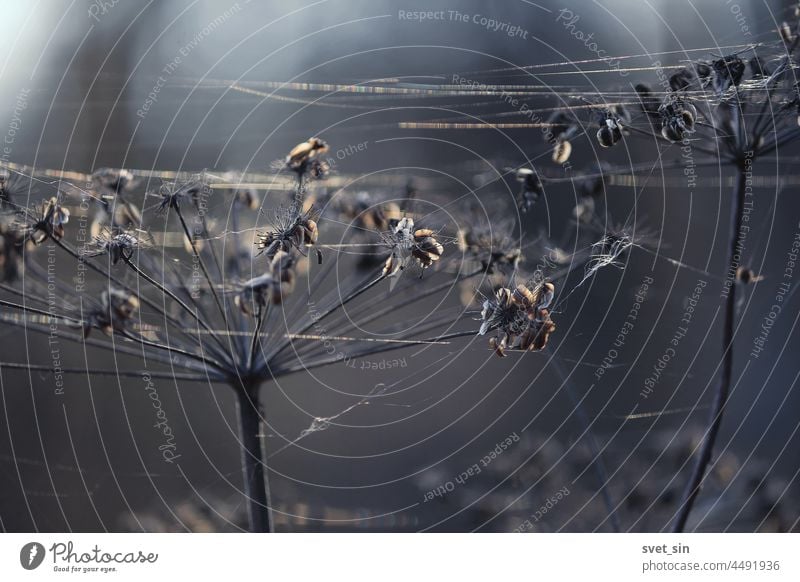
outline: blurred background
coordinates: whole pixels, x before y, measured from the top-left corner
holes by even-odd
[[[792,2],[584,1],[429,2],[334,0],[312,1],[50,1],[5,5],[6,49],[0,61],[0,133],[8,123],[3,160],[44,168],[90,172],[100,167],[265,172],[293,146],[315,134],[326,140],[339,161],[336,171],[349,176],[384,174],[424,177],[439,200],[467,196],[497,171],[540,157],[557,173],[539,129],[477,130],[403,129],[397,124],[508,109],[496,96],[469,103],[462,99],[384,99],[379,95],[337,94],[318,106],[301,90],[266,99],[270,82],[349,84],[384,78],[446,84],[473,71],[596,59],[599,49],[609,56],[654,55],[634,62],[673,64],[726,52],[725,47],[773,39],[778,22],[792,17]],[[719,276],[717,280],[634,250],[621,269],[608,269],[570,296],[558,318],[558,332],[546,354],[493,358],[483,339],[459,341],[438,352],[397,351],[410,365],[387,371],[347,370],[335,365],[264,386],[267,426],[264,431],[279,531],[611,531],[609,515],[597,482],[604,472],[621,530],[654,531],[667,527],[691,466],[685,462],[704,429],[720,356],[719,288],[723,274],[729,202],[725,168],[704,168],[694,193],[658,170],[644,186],[609,190],[608,220],[622,222],[632,213],[657,236],[664,254]],[[182,454],[179,468],[162,460],[150,401],[139,380],[69,376],[62,395],[54,395],[52,374],[3,369],[0,390],[0,526],[4,531],[236,531],[245,525],[233,397],[227,387],[160,381],[157,389]],[[753,340],[770,308],[797,228],[798,203],[791,190],[772,182],[758,191],[754,211],[758,226],[745,259],[765,282],[746,291],[741,304],[734,386],[712,471],[688,528],[703,531],[798,530],[798,436],[797,297],[792,298],[772,327],[767,348],[757,359],[748,357]],[[492,74],[490,82],[547,84],[560,94],[570,85],[601,93],[639,82],[658,83],[651,65],[621,76],[618,69],[590,75],[534,69]],[[574,188],[549,187],[545,206],[521,219],[526,234],[545,230],[553,241],[570,235]],[[653,394],[642,399],[643,385],[666,350],[699,278],[710,281],[694,320]],[[47,339],[2,326],[2,360],[46,362]],[[599,158],[621,164],[654,162],[654,147],[634,145],[609,152],[575,148],[574,168],[593,167]],[[381,384],[401,387],[391,398],[357,407],[332,425],[284,449],[317,416],[335,415]],[[646,276],[653,279],[634,329],[611,367],[598,378],[597,369],[608,354]],[[453,491],[428,501],[425,494],[458,477],[510,438],[513,444]],[[483,203],[513,208],[514,180],[480,191]],[[78,347],[65,352],[65,362],[78,366],[106,357]],[[520,28],[515,36],[474,23],[475,14]],[[418,10],[443,11],[444,18],[421,22],[401,15]],[[767,178],[785,174],[778,158],[755,168]],[[261,94],[231,89],[233,85],[256,88]],[[466,23],[450,15],[452,10],[469,16]],[[603,470],[592,452],[601,448]]]

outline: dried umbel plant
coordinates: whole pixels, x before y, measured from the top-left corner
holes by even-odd
[[[555,281],[590,263],[590,251],[570,259],[570,267],[559,272],[548,268],[549,280],[522,284],[513,283],[526,258],[516,236],[512,236],[513,223],[498,217],[502,237],[478,225],[473,209],[455,210],[461,226],[437,224],[437,212],[422,213],[416,207],[422,193],[408,188],[404,197],[391,199],[384,193],[340,193],[327,201],[309,194],[309,184],[322,177],[317,163],[327,146],[316,137],[292,150],[284,165],[295,176],[288,204],[277,200],[269,230],[262,231],[258,224],[261,209],[257,196],[240,175],[176,174],[154,189],[141,191],[147,172],[104,169],[85,178],[93,187],[85,191],[67,182],[46,185],[61,191],[28,209],[6,202],[0,217],[0,254],[3,276],[2,291],[15,296],[42,297],[49,284],[62,291],[54,301],[0,299],[0,321],[91,347],[140,357],[145,352],[149,363],[183,370],[148,370],[149,377],[228,384],[237,398],[244,482],[251,531],[272,530],[265,449],[260,436],[265,409],[260,388],[287,375],[413,345],[437,345],[457,338],[496,333],[491,349],[500,354],[543,350],[556,327],[550,315],[555,304]],[[482,327],[476,330],[474,312],[443,310],[413,329],[399,329],[394,321],[380,326],[380,320],[458,285],[472,285],[473,293],[487,281],[503,286],[485,306]],[[95,274],[82,294],[38,265],[38,250],[46,241],[59,250],[58,259],[72,261]],[[95,235],[77,247],[70,237],[70,214],[84,211],[86,200],[99,200],[101,219]],[[372,257],[327,293],[320,291],[335,266],[347,257],[335,251],[355,247]],[[355,318],[345,310],[383,282],[392,292],[381,291],[381,301],[363,301]],[[354,242],[325,243],[325,232],[342,223]],[[63,368],[62,372],[138,376],[137,370]],[[331,248],[330,260],[312,262],[306,274],[300,267],[311,249],[320,256],[325,247]],[[232,224],[223,227],[209,214],[229,204]],[[161,251],[171,260],[156,257],[153,231],[165,233]],[[358,337],[364,325],[378,323],[378,337]],[[301,433],[301,438],[327,426],[324,419]],[[47,370],[49,366],[27,363],[25,368]],[[326,343],[339,342],[333,355]],[[25,287],[18,286],[21,272],[25,272]],[[126,220],[114,220],[125,207]],[[324,203],[318,212],[311,200]],[[84,309],[76,312],[75,304],[83,301]],[[592,241],[582,241],[582,248],[589,249]],[[140,213],[137,198],[147,210]],[[243,234],[255,233],[251,242]],[[230,244],[218,245],[225,236]],[[20,367],[11,361],[2,366]]]
[[[712,154],[735,171],[727,264],[736,271],[735,257],[742,243],[747,176],[758,159],[800,138],[800,133],[795,122],[795,112],[800,104],[796,89],[794,64],[798,43],[797,38],[782,32],[783,46],[770,50],[769,46],[759,55],[754,54],[746,65],[741,53],[713,57],[710,62],[699,61],[673,74],[670,80],[671,90],[659,106],[656,115],[652,114],[653,100],[642,101],[643,112],[651,118],[655,127],[661,124],[660,135],[669,142],[679,142],[701,152]],[[722,420],[724,408],[732,382],[734,355],[733,344],[736,314],[737,286],[735,280],[726,295],[721,375],[710,415],[709,430],[700,448],[674,524],[674,531],[682,531],[698,494]],[[697,91],[710,86],[714,94]]]
[[[673,531],[682,532],[696,500],[710,462],[732,384],[735,355],[733,341],[741,286],[751,284],[758,276],[737,264],[747,226],[746,191],[756,189],[746,181],[762,160],[777,161],[769,157],[800,141],[800,85],[797,81],[797,54],[800,43],[800,11],[795,10],[792,20],[780,24],[770,40],[727,48],[728,52],[716,55],[705,49],[686,49],[687,58],[673,63],[652,65],[655,55],[629,55],[622,57],[632,63],[628,71],[650,72],[658,86],[642,83],[600,88],[596,85],[548,88],[547,96],[540,91],[539,69],[550,69],[544,74],[567,75],[573,71],[583,76],[615,72],[615,68],[603,68],[601,59],[590,59],[576,63],[556,63],[473,71],[472,79],[488,79],[479,85],[483,94],[496,94],[502,104],[509,94],[525,99],[523,107],[481,115],[478,123],[473,107],[468,115],[401,124],[404,128],[448,131],[493,128],[525,131],[541,133],[550,150],[542,152],[526,152],[528,158],[523,165],[507,170],[520,185],[517,201],[521,211],[531,211],[555,184],[573,185],[577,198],[573,214],[577,225],[595,228],[601,203],[612,185],[636,186],[636,178],[650,179],[655,168],[665,171],[679,168],[693,185],[699,167],[723,168],[725,184],[731,183],[726,273],[711,275],[725,280],[720,376],[709,413],[708,429],[694,457],[692,471],[681,499],[676,504]],[[582,174],[547,168],[547,161],[531,166],[530,160],[547,160],[564,166],[581,153],[581,144],[590,141],[587,153],[602,156],[609,150],[655,148],[658,161],[614,167],[606,165]],[[593,244],[585,273],[590,278],[598,268],[615,265],[632,249],[648,246],[628,223]],[[487,304],[484,315],[514,313],[513,286],[502,284]],[[518,323],[492,340],[501,353],[518,338],[522,320],[508,319]],[[529,74],[535,83],[520,86],[518,78]],[[507,73],[514,80],[508,85],[496,81]],[[778,161],[792,163],[792,158],[785,156]],[[645,66],[632,66],[641,57]],[[541,108],[531,106],[541,100]]]
[[[147,359],[182,371],[152,370],[151,377],[227,384],[236,396],[249,527],[256,532],[272,529],[265,445],[260,438],[266,408],[261,388],[290,374],[312,370],[348,358],[371,355],[411,345],[436,345],[459,337],[478,336],[485,357],[532,357],[562,340],[555,329],[566,297],[605,267],[618,267],[637,249],[652,244],[638,224],[609,227],[598,220],[615,178],[652,170],[652,163],[620,168],[605,164],[579,175],[547,170],[546,163],[565,165],[579,155],[586,140],[604,157],[637,141],[658,146],[660,156],[684,145],[699,153],[695,166],[724,164],[735,172],[729,260],[740,243],[745,174],[755,161],[800,138],[797,122],[800,103],[795,77],[796,26],[780,26],[779,40],[731,54],[711,55],[671,68],[667,82],[657,91],[643,84],[624,92],[556,90],[542,112],[549,121],[529,125],[544,136],[544,165],[531,158],[501,161],[513,189],[517,190],[516,210],[494,204],[486,225],[476,220],[472,209],[456,210],[457,224],[447,224],[440,213],[419,211],[415,204],[428,195],[423,188],[409,189],[402,195],[371,187],[355,194],[314,188],[331,173],[327,142],[316,136],[296,145],[275,167],[291,176],[289,200],[264,197],[274,216],[263,226],[257,179],[248,184],[247,176],[175,173],[153,190],[154,175],[141,170],[104,169],[82,176],[90,191],[62,182],[32,207],[22,207],[11,165],[1,174],[0,263],[3,280],[2,321],[44,334],[55,332],[58,337]],[[726,300],[723,371],[708,427],[674,527],[682,531],[708,466],[731,381],[736,286],[757,282],[758,274],[737,268],[734,284]],[[411,332],[387,322],[378,332],[392,333],[392,340],[358,336],[360,330],[399,309],[411,309],[456,284],[485,299],[477,310],[437,314]],[[516,219],[517,210],[529,213],[525,221],[536,219],[551,186],[563,183],[576,186],[576,206],[573,212],[575,241],[528,240]],[[96,274],[83,316],[76,317],[74,289],[61,280],[53,307],[36,298],[46,286],[47,274],[37,261],[44,243],[55,245],[61,258],[81,263]],[[90,244],[82,248],[70,240],[70,215],[85,196],[95,201],[96,213]],[[363,259],[331,292],[323,287],[347,249],[356,249]],[[177,240],[166,262],[153,255],[149,230]],[[133,375],[138,372],[94,369],[64,372]],[[330,426],[330,419],[318,418],[301,436]],[[229,210],[230,224],[222,225],[213,211]],[[507,87],[497,85],[483,91],[498,98]],[[360,88],[365,93],[386,90],[377,82]],[[348,227],[339,243],[333,233],[340,222]],[[450,89],[439,87],[425,90],[442,97]],[[338,342],[332,355],[322,342]],[[25,364],[25,368],[47,370],[49,366]],[[530,95],[541,96],[541,87],[531,87]],[[683,167],[678,163],[664,163],[662,169]],[[570,275],[577,270],[579,282],[570,284]],[[346,311],[358,303],[357,317]],[[369,301],[379,289],[381,301]],[[313,295],[315,309],[306,309]]]

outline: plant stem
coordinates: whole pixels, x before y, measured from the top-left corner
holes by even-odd
[[[242,386],[233,385],[237,395],[237,413],[239,422],[242,456],[242,467],[244,482],[244,492],[247,499],[249,526],[250,532],[274,532],[271,517],[270,497],[263,452],[261,442],[261,413],[258,384],[246,384]]]
[[[683,531],[697,497],[708,466],[711,460],[714,446],[720,427],[731,386],[733,365],[733,345],[735,326],[736,296],[737,283],[735,279],[726,298],[723,337],[723,369],[711,409],[708,428],[696,460],[673,526],[673,533],[679,533]],[[737,178],[734,189],[734,199],[732,205],[730,229],[730,244],[726,263],[729,269],[733,267],[733,259],[742,243],[741,223],[744,213],[746,170],[743,162],[739,164]]]
[[[194,318],[197,323],[204,328],[222,349],[221,355],[225,356],[226,352],[226,347],[222,342],[217,335],[197,312],[190,307],[174,293],[145,272],[130,258],[122,257],[125,262],[135,273],[143,278],[157,289],[171,298],[185,311]]]
[[[253,331],[247,364],[247,368],[248,372],[252,371],[253,364],[258,352],[260,331],[264,320],[264,306],[258,305],[255,326]]]

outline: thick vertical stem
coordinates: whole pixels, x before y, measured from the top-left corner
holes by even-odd
[[[719,431],[732,382],[733,360],[733,345],[735,325],[736,297],[737,283],[735,278],[726,298],[724,319],[722,371],[710,413],[707,432],[703,441],[688,482],[673,527],[673,532],[678,533],[683,531],[697,497],[709,463],[712,457],[714,445]],[[730,233],[730,244],[726,263],[729,269],[735,269],[734,258],[743,242],[741,228],[745,204],[745,187],[747,171],[743,162],[739,164],[734,190],[734,196],[731,213]]]
[[[261,441],[261,415],[258,385],[249,385],[244,387],[236,387],[237,399],[237,412],[239,420],[242,452],[242,467],[244,482],[244,491],[247,498],[249,528],[251,532],[273,532],[271,516],[270,498],[264,458]]]

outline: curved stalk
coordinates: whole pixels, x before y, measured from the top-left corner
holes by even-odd
[[[674,534],[682,532],[698,495],[708,466],[711,460],[715,442],[718,435],[731,386],[733,365],[733,345],[735,326],[736,296],[737,283],[734,281],[726,298],[723,338],[723,366],[722,373],[711,408],[708,428],[702,443],[683,496],[673,527]],[[730,229],[730,242],[726,264],[730,268],[733,263],[733,258],[742,243],[741,224],[744,212],[746,171],[743,163],[739,165],[732,206]]]

